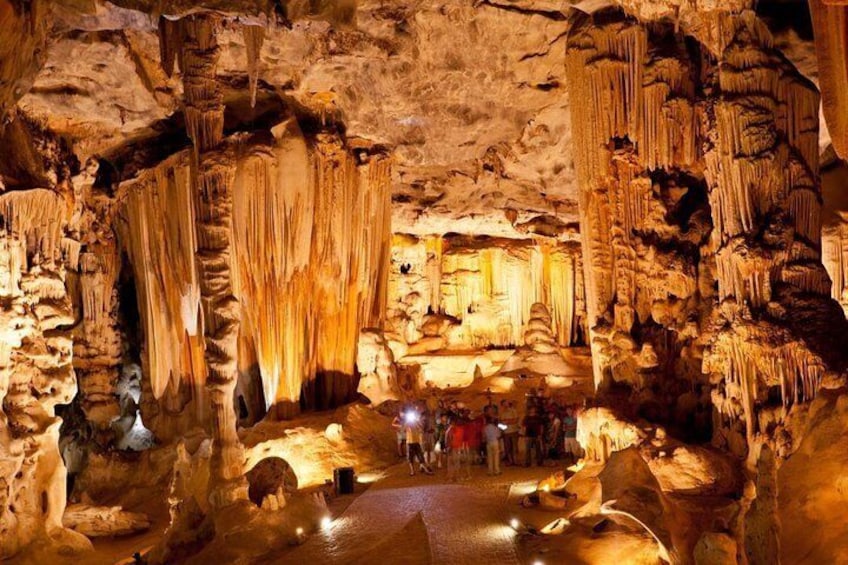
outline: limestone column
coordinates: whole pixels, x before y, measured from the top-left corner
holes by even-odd
[[[219,49],[216,38],[220,18],[212,14],[194,14],[175,22],[166,22],[163,37],[163,62],[173,61],[175,50],[183,73],[185,118],[188,135],[194,146],[192,161],[192,184],[195,196],[197,257],[207,372],[206,383],[211,408],[213,444],[211,467],[212,483],[211,502],[216,506],[224,506],[236,499],[246,497],[246,484],[243,477],[243,450],[237,435],[237,415],[234,409],[234,392],[237,381],[237,358],[239,323],[239,307],[233,292],[233,275],[231,271],[232,203],[231,189],[235,166],[224,151],[219,151],[223,137],[224,109],[223,95],[216,77]]]
[[[830,299],[830,281],[821,262],[821,202],[818,163],[818,91],[772,48],[770,34],[751,13],[725,20],[726,35],[723,51],[705,74],[713,79],[705,85],[706,107],[705,171],[714,226],[710,243],[715,255],[718,301],[714,332],[703,368],[714,376],[713,400],[721,416],[725,436],[717,439],[731,447],[748,449],[770,422],[779,423],[790,405],[812,400],[826,371],[844,366],[844,317],[837,303]],[[746,439],[743,444],[732,437],[738,433]],[[737,428],[740,417],[744,423],[742,431]]]

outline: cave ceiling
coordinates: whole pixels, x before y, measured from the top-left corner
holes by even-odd
[[[260,2],[211,2],[209,7],[230,13],[232,19],[267,25],[259,69],[260,99],[282,99],[285,104],[343,124],[350,138],[358,137],[393,149],[393,231],[419,235],[456,233],[518,238],[534,233],[572,240],[578,235],[577,196],[568,95],[563,78],[568,10],[594,3],[547,0],[490,0],[461,2],[441,0],[360,0],[356,2],[310,3],[312,14],[294,2],[274,7]],[[90,158],[124,155],[161,141],[163,135],[181,136],[181,82],[178,72],[168,78],[159,63],[158,13],[183,15],[196,3],[127,1],[109,2],[62,1],[51,4],[52,29],[49,33],[43,65],[17,106],[28,116],[69,142],[81,164]],[[228,104],[235,109],[232,126],[250,128],[268,106],[249,107],[246,45],[238,25],[221,34],[222,55],[217,74],[228,87]],[[803,10],[797,22],[768,21],[770,3],[761,3],[760,10],[775,32],[776,43],[805,75],[817,80],[815,53]],[[647,19],[663,17],[673,2],[628,2]],[[822,127],[822,149],[829,143],[826,128]],[[684,19],[687,12],[677,5],[676,12]],[[789,2],[804,9],[804,2]]]

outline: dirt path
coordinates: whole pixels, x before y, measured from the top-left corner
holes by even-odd
[[[280,558],[276,563],[391,564],[518,564],[515,542],[515,533],[508,525],[511,512],[506,503],[510,485],[515,482],[546,476],[551,471],[542,469],[506,469],[501,477],[487,477],[482,466],[475,467],[471,481],[456,484],[444,482],[444,475],[408,477],[405,465],[392,468],[390,475],[377,483],[359,497],[324,531],[313,536],[297,549]]]

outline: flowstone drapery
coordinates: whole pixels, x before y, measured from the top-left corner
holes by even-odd
[[[674,373],[693,374],[692,367],[678,362],[697,346],[700,291],[699,249],[711,227],[704,203],[705,193],[700,174],[696,141],[695,90],[696,68],[681,37],[672,28],[661,25],[649,29],[613,10],[576,18],[568,39],[566,69],[572,97],[587,103],[572,105],[572,120],[576,127],[576,160],[580,191],[580,211],[589,334],[593,355],[596,388],[618,381],[642,387],[670,378]],[[658,353],[660,360],[645,367],[637,361],[646,347]]]

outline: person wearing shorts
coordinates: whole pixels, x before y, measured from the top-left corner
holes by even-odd
[[[432,471],[425,461],[422,447],[423,435],[422,425],[416,418],[415,421],[408,421],[405,425],[407,453],[410,472],[410,476],[415,476],[415,462],[419,462],[419,469],[426,474],[432,474]]]

